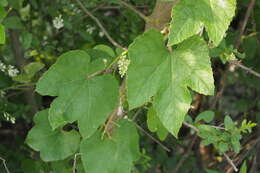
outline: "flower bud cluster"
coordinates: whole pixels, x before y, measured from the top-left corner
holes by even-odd
[[[14,118],[16,117],[12,117],[8,112],[4,112],[4,117],[6,120],[7,121],[12,122],[10,123],[15,124],[16,119]]]
[[[7,65],[0,61],[0,71],[1,71],[8,74],[10,77],[14,77],[17,76],[18,72],[19,74],[18,68],[17,70],[14,66],[10,65]]]
[[[127,56],[124,52],[119,58],[118,63],[119,73],[121,77],[122,78],[123,78],[127,71],[128,67],[130,63],[130,61],[131,60],[127,59]]]
[[[59,29],[63,27],[64,25],[64,20],[63,20],[61,15],[59,15],[59,16],[54,18],[53,22],[53,26],[57,29]]]

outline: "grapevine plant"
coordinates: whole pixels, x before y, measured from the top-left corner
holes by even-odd
[[[149,28],[135,39],[128,47],[124,47],[115,42],[105,31],[104,33],[114,46],[106,45],[98,45],[93,48],[72,50],[62,54],[57,60],[40,78],[36,84],[36,92],[43,96],[50,96],[54,98],[49,108],[39,111],[34,117],[34,125],[27,135],[26,142],[34,151],[39,151],[41,159],[46,162],[52,162],[64,160],[79,156],[83,165],[85,172],[94,173],[130,173],[142,154],[140,144],[138,131],[140,127],[136,122],[139,117],[137,112],[144,108],[147,112],[147,126],[151,132],[155,132],[162,141],[169,135],[173,135],[176,139],[183,124],[191,128],[202,140],[203,145],[212,144],[219,153],[228,157],[225,153],[229,151],[240,152],[240,142],[243,133],[249,133],[256,124],[245,120],[240,124],[236,124],[227,114],[225,118],[223,127],[216,127],[209,124],[214,119],[214,112],[208,110],[198,115],[194,121],[190,118],[189,113],[194,96],[198,94],[207,96],[215,94],[215,86],[210,54],[223,46],[226,32],[236,12],[236,0],[176,0],[171,10],[171,21],[161,28]],[[239,53],[234,48],[223,57],[223,62],[229,62],[238,63],[235,56]],[[63,27],[60,15],[55,23],[59,29]],[[36,71],[42,70],[43,66],[35,64]],[[15,80],[30,79],[20,75]],[[2,27],[0,23],[0,34],[4,35]],[[1,36],[0,43],[4,43],[4,36]],[[95,20],[95,16],[88,14]],[[102,30],[102,24],[98,23]],[[80,1],[76,0],[81,7]],[[87,14],[87,9],[83,8]]]

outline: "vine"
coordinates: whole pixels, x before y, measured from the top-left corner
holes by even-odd
[[[31,89],[35,85],[35,91],[42,96],[54,97],[49,107],[36,113],[33,120],[35,124],[26,137],[26,142],[31,148],[40,153],[40,158],[46,162],[73,160],[72,171],[77,173],[77,161],[80,157],[85,172],[98,173],[131,173],[136,162],[142,158],[138,130],[155,142],[169,154],[172,150],[161,142],[171,135],[178,139],[182,126],[189,127],[191,134],[191,143],[184,151],[186,152],[173,169],[173,173],[177,173],[188,158],[193,147],[200,139],[203,146],[212,145],[220,155],[224,157],[235,172],[239,170],[237,164],[232,161],[230,152],[237,154],[241,151],[241,144],[242,134],[251,133],[256,124],[243,118],[240,124],[235,122],[229,115],[225,115],[224,122],[218,125],[212,123],[217,113],[211,110],[207,110],[197,114],[194,120],[189,115],[196,95],[203,97],[216,95],[210,107],[214,110],[224,90],[216,88],[211,57],[220,57],[223,64],[227,62],[259,78],[260,74],[252,69],[243,65],[239,59],[241,55],[238,51],[250,14],[255,4],[254,0],[250,1],[245,18],[234,46],[227,47],[225,35],[235,15],[237,2],[233,0],[169,0],[170,2],[158,1],[155,9],[160,9],[158,3],[171,4],[171,14],[166,14],[162,20],[157,18],[154,20],[152,15],[148,17],[123,0],[117,0],[118,3],[134,12],[149,25],[148,29],[143,33],[135,38],[129,46],[123,46],[110,35],[105,26],[84,4],[81,0],[75,0],[75,2],[85,15],[89,16],[100,29],[113,48],[108,45],[98,45],[90,49],[79,49],[66,52],[59,56],[56,62],[44,72],[36,83],[32,81],[44,67],[43,63],[31,63],[24,68],[21,73],[11,77],[20,84],[0,89],[0,91]],[[159,140],[152,136],[138,124],[139,112],[145,109],[147,128],[158,136]],[[54,19],[55,28],[60,31],[64,26],[62,16]],[[5,43],[4,25],[0,24],[0,44]],[[7,172],[9,172],[4,159],[0,157]],[[162,22],[170,15],[170,21]],[[223,76],[223,83],[227,80]],[[196,110],[201,103],[197,103]]]

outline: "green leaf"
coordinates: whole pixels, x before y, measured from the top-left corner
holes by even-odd
[[[210,95],[214,94],[214,83],[210,60],[206,43],[201,38],[197,36],[191,38],[179,45],[173,53],[169,53],[164,45],[163,37],[158,31],[151,30],[136,39],[129,49],[129,58],[131,62],[129,66],[127,80],[127,92],[130,110],[142,105],[150,100],[153,95],[154,97],[154,107],[160,120],[167,130],[177,137],[178,132],[187,113],[190,107],[191,97],[188,87],[201,94]]]
[[[129,105],[130,109],[136,108],[140,106],[149,101],[151,97],[155,95],[163,81],[163,70],[161,70],[162,66],[166,66],[162,63],[167,59],[168,53],[165,47],[162,35],[158,32],[151,30],[136,38],[136,39],[130,46],[128,55],[130,60],[130,64],[128,68],[127,83],[127,93]]]
[[[30,82],[33,77],[34,77],[36,73],[40,71],[44,66],[45,65],[39,62],[33,62],[29,64],[27,64],[24,68],[24,72],[21,74],[20,74],[13,78],[16,81],[24,83],[29,82]]]
[[[21,39],[20,37],[21,41],[22,45],[23,45],[24,49],[26,49],[30,48],[32,42],[33,36],[31,33],[27,32],[23,32],[21,35]]]
[[[231,131],[235,129],[236,128],[235,124],[231,118],[229,117],[231,116],[225,116],[224,123],[226,131],[227,130],[231,130]]]
[[[204,139],[210,138],[208,139],[215,141],[213,140],[217,140],[219,139],[215,137],[219,136],[219,134],[221,134],[220,130],[213,127],[209,125],[200,125],[198,126],[199,132],[199,134],[198,135]]]
[[[177,44],[190,37],[198,33],[203,26],[205,27],[208,33],[210,40],[212,40],[214,45],[217,46],[220,42],[224,36],[227,29],[228,29],[229,25],[235,14],[236,0],[213,0],[215,1],[207,0],[197,0],[199,1],[182,0],[173,8],[172,15],[172,19],[170,27],[169,41],[168,44],[173,45]]]
[[[224,142],[219,142],[216,148],[218,149],[220,153],[224,153],[224,152],[228,151],[229,147],[228,149],[228,143]]]
[[[118,83],[112,76],[108,75],[99,76],[88,79],[88,75],[92,74],[96,66],[94,66],[90,63],[90,56],[84,51],[77,50],[75,51],[71,51],[60,56],[58,60],[42,77],[37,84],[36,91],[43,95],[58,96],[52,103],[50,108],[49,115],[50,123],[53,129],[71,122],[78,121],[79,129],[84,138],[92,135],[100,125],[102,125],[113,110],[115,108],[118,101]],[[92,62],[96,65],[95,61]]]
[[[30,173],[41,172],[45,172],[46,170],[46,165],[48,164],[44,165],[44,162],[43,162],[39,160],[35,161],[37,160],[22,159],[24,160],[21,160],[21,168],[23,172]]]
[[[195,122],[197,122],[201,120],[203,120],[208,123],[212,121],[214,118],[214,114],[216,114],[212,111],[205,111],[201,113],[196,117]]]
[[[24,0],[8,0],[10,6],[16,9],[17,9],[21,8]]]
[[[163,125],[158,117],[157,118],[156,112],[152,106],[148,111],[147,116],[147,123],[148,127],[151,132],[157,132],[157,134],[160,139],[160,140],[164,140],[167,136],[168,132]]]
[[[29,74],[33,76],[44,67],[44,64],[39,62],[33,62],[28,64],[24,67],[25,73]]]
[[[241,135],[239,134],[237,134],[233,135],[235,134],[231,135],[231,139],[232,149],[235,151],[233,152],[239,153],[239,152],[241,148],[240,139],[241,139]]]
[[[62,173],[60,172],[65,173],[71,173],[71,168],[69,164],[68,165],[67,160],[63,160],[65,161],[60,161],[52,162],[51,165],[53,172],[54,173]]]
[[[192,9],[194,8],[194,1],[186,0],[180,2],[173,8],[172,13],[172,20],[170,25],[169,40],[168,45],[174,45],[180,43],[184,40],[196,34],[202,29],[203,25],[201,21],[197,19],[196,14],[196,10]]]
[[[15,16],[13,16],[5,18],[3,22],[4,26],[8,29],[23,29],[23,24],[21,22],[19,17]]]
[[[134,125],[127,120],[120,120],[118,128],[114,129],[112,139],[104,138],[106,139],[101,140],[101,132],[97,133],[88,139],[85,139],[81,144],[80,150],[82,154],[82,159],[84,167],[86,172],[97,173],[130,173],[133,165],[133,162],[138,160],[140,154],[139,152],[138,135]]]
[[[6,0],[0,0],[0,5],[4,7],[8,5],[8,1]]]
[[[115,53],[113,49],[106,45],[98,45],[93,48],[99,50],[100,50],[105,52],[112,57],[116,56],[115,55]]]
[[[72,130],[68,132],[60,130],[58,130],[52,131],[51,127],[48,120],[48,110],[44,110],[42,111],[37,113],[34,118],[35,125],[29,132],[26,139],[26,143],[32,148],[35,150],[40,152],[40,155],[43,161],[51,161],[62,160],[75,153],[77,150],[79,146],[80,140],[80,136],[77,131],[73,130]]]
[[[95,49],[88,49],[86,50],[87,54],[91,57],[91,66],[89,72],[89,73],[93,73],[97,71],[99,71],[105,68],[110,64],[111,64],[114,59],[114,57],[112,57],[107,53],[101,50]]]
[[[219,171],[208,169],[206,169],[206,172],[209,173],[221,173]]]
[[[239,173],[247,173],[247,166],[246,161],[244,161],[240,170]]]
[[[4,7],[0,5],[0,21],[1,21],[6,17],[7,13],[4,8]]]
[[[1,23],[0,26],[0,44],[5,44],[5,28]]]

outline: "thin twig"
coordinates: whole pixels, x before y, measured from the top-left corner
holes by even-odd
[[[0,157],[0,159],[2,162],[7,173],[11,173],[10,172],[6,164],[6,160],[4,158]]]
[[[239,61],[235,60],[230,62],[232,64],[233,64],[238,67],[242,69],[251,74],[252,74],[257,77],[260,78],[260,73],[257,72],[241,64]]]
[[[135,120],[141,112],[143,110],[141,108],[137,110],[132,119],[132,121],[136,121]]]
[[[116,0],[118,1],[123,5],[128,8],[130,9],[140,16],[143,20],[147,22],[149,20],[147,16],[146,16],[135,8],[135,7],[127,3],[122,0]]]
[[[74,156],[73,167],[72,171],[73,169],[73,173],[74,173],[78,172],[76,170],[77,160],[77,156],[81,155],[81,153],[76,153]]]
[[[238,49],[241,43],[244,32],[250,16],[254,7],[256,0],[251,0],[249,3],[245,16],[241,25],[240,26],[239,30],[239,34],[235,42],[235,49]],[[239,61],[235,60],[233,61],[230,62],[230,63],[254,75],[259,78],[260,78],[260,74],[257,72],[241,64]]]
[[[27,88],[21,88],[24,87],[31,87],[35,85],[37,83],[30,83],[28,84],[22,84],[11,86],[6,88],[0,89],[0,91],[15,90],[22,90]]]
[[[213,125],[209,125],[212,127],[218,129],[225,130],[225,128],[223,127]]]
[[[71,23],[73,24],[71,25],[76,25],[84,19],[90,16],[86,14],[87,15],[85,15],[80,18],[79,18]],[[101,8],[106,4],[104,3],[100,5],[95,8],[96,9],[91,10],[91,13],[93,13],[100,9]],[[55,37],[64,31],[65,28],[64,27],[60,29],[52,36]]]
[[[238,170],[238,169],[233,162],[225,152],[224,155],[224,156],[228,162],[233,168],[236,173]]]
[[[185,153],[179,161],[176,166],[172,172],[173,173],[177,173],[183,164],[190,154],[191,151],[193,146],[194,146],[195,142],[196,142],[197,136],[195,135],[188,147],[187,151],[185,151]]]
[[[234,163],[233,162],[229,157],[229,156],[224,153],[224,155],[228,162],[232,167],[235,171],[236,173],[238,170]],[[196,127],[186,122],[183,122],[184,125],[193,129],[198,133],[199,131],[200,130]]]
[[[158,140],[151,135],[147,132],[140,126],[136,123],[137,122],[132,121],[137,128],[151,139],[162,147],[165,151],[169,152],[172,151],[168,148]]]
[[[251,13],[255,4],[255,1],[257,0],[251,0],[249,3],[244,19],[241,26],[239,30],[239,35],[237,39],[236,40],[235,44],[235,48],[238,49],[241,43],[242,37],[243,35],[247,24]]]
[[[121,55],[120,55],[114,59],[105,69],[97,71],[87,76],[87,79],[90,79],[97,76],[107,72],[111,69],[112,69],[115,64],[116,64],[119,59]]]
[[[81,8],[88,16],[94,20],[103,32],[107,38],[114,46],[124,49],[124,47],[122,46],[113,39],[109,34],[105,28],[101,23],[98,18],[95,17],[84,5],[80,0],[75,0]]]
[[[123,7],[119,6],[106,6],[99,8],[99,10],[119,10]],[[141,5],[139,6],[133,6],[133,8],[138,9],[146,9],[149,7],[146,5]]]
[[[188,123],[184,121],[183,124],[184,125],[187,127],[188,127],[192,129],[198,133],[199,131],[199,129],[191,124]]]
[[[241,164],[246,157],[251,153],[253,152],[251,151],[260,141],[260,137],[258,137],[258,138],[250,142],[243,147],[244,148],[246,148],[244,149],[248,151],[246,151],[243,153],[242,153],[235,158],[234,161],[236,164],[237,165]],[[233,168],[234,167],[232,167],[228,169],[227,172],[227,173],[231,173]],[[250,149],[246,149],[248,145],[250,145]]]

